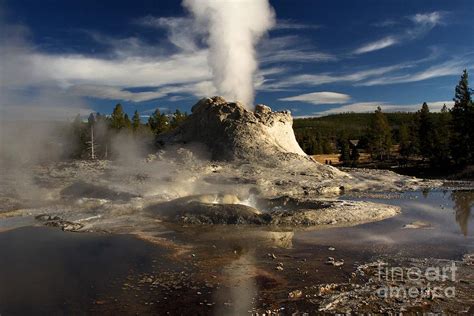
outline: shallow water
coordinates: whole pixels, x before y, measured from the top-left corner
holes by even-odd
[[[328,243],[345,247],[354,247],[362,250],[388,254],[393,253],[413,257],[428,257],[458,259],[467,252],[474,252],[474,223],[472,210],[474,203],[474,191],[439,191],[427,192],[412,192],[401,194],[397,199],[362,199],[387,204],[401,206],[401,215],[378,222],[370,223],[347,228],[337,228],[326,230],[298,233],[295,237],[295,241],[313,244],[318,243]],[[405,228],[405,225],[421,222],[423,227],[417,228]]]
[[[163,257],[163,250],[129,236],[92,234],[66,233],[54,228],[42,227],[24,227],[0,233],[0,247],[2,254],[0,258],[0,315],[57,314],[77,314],[91,309],[96,301],[106,293],[119,293],[123,281],[131,272],[146,271],[153,268],[153,258]]]
[[[106,313],[155,313],[162,314],[168,311],[174,314],[242,314],[256,307],[286,306],[287,311],[300,309],[297,301],[288,300],[288,292],[308,285],[345,281],[354,269],[354,265],[371,260],[379,256],[424,257],[459,259],[463,254],[474,251],[473,191],[406,192],[395,199],[363,199],[402,206],[401,214],[387,220],[345,228],[334,228],[295,232],[231,226],[197,227],[168,227],[155,233],[191,250],[180,257],[172,257],[169,251],[148,242],[126,235],[114,235],[83,233],[66,233],[54,228],[40,227],[23,227],[0,233],[0,315]],[[346,261],[344,266],[337,268],[324,263],[329,255]],[[424,228],[403,228],[416,221],[423,222]],[[0,219],[0,227],[12,224]],[[143,282],[147,277],[157,281],[151,283]],[[275,266],[281,263],[284,270],[278,271]],[[267,254],[275,254],[275,260]]]

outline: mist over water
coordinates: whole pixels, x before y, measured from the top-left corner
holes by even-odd
[[[253,104],[254,94],[253,76],[258,67],[256,56],[255,46],[261,38],[275,23],[275,13],[267,0],[232,0],[228,1],[208,0],[184,0],[182,5],[194,15],[197,24],[205,28],[209,50],[208,62],[213,74],[213,81],[219,94],[230,100],[239,100],[249,107]]]

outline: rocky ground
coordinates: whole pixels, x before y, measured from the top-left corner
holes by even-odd
[[[248,224],[299,227],[322,225],[353,225],[357,223],[378,220],[396,215],[398,210],[394,207],[359,201],[338,201],[337,196],[343,192],[365,193],[376,192],[393,192],[434,187],[440,183],[399,176],[390,172],[366,172],[342,173],[335,169],[319,170],[319,165],[314,164],[314,170],[300,166],[283,168],[276,172],[274,168],[247,164],[237,165],[225,162],[208,162],[197,159],[190,151],[176,150],[182,157],[172,160],[155,155],[135,163],[131,166],[109,161],[73,161],[34,166],[25,171],[10,172],[5,170],[1,185],[1,217],[19,217],[45,215],[67,222],[76,222],[74,230],[108,230],[120,231],[120,226],[130,218],[137,226],[155,220],[194,223]],[[45,218],[40,216],[41,222],[50,223]],[[130,232],[128,225],[123,232]]]

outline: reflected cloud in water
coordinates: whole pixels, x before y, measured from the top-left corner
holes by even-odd
[[[214,294],[218,308],[215,314],[218,315],[244,315],[250,311],[255,303],[253,298],[257,296],[258,292],[255,276],[257,272],[255,265],[255,259],[253,255],[249,253],[247,253],[240,256],[240,257],[223,268],[223,274],[226,281],[227,289],[221,289]]]

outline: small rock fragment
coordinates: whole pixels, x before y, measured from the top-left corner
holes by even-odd
[[[276,259],[278,257],[273,253],[268,253],[267,256],[273,259]]]
[[[303,294],[301,290],[295,290],[291,292],[288,295],[289,298],[298,298],[302,297]]]

